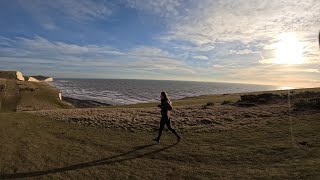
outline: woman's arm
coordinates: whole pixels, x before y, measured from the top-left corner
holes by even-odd
[[[172,103],[169,101],[168,100],[165,104],[165,108],[170,111],[171,110],[173,110]]]

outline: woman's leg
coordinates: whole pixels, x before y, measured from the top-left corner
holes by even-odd
[[[170,118],[169,118],[166,123],[167,126],[170,131],[180,140],[180,137],[177,132],[173,129],[172,124]]]
[[[158,142],[160,140],[161,136],[165,123],[164,119],[162,118],[161,117],[160,123],[159,132],[158,133],[158,137],[156,139]]]

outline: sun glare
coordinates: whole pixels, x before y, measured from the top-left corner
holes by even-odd
[[[302,57],[303,52],[303,48],[302,44],[294,33],[284,33],[279,35],[279,41],[276,45],[276,58],[274,63],[279,64],[300,64],[304,63],[303,56]]]

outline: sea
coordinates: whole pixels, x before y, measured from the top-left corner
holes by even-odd
[[[280,88],[276,86],[263,85],[243,84],[231,83],[209,82],[182,81],[160,80],[143,80],[121,79],[57,79],[51,83],[51,85],[61,90],[63,96],[86,100],[92,100],[113,105],[131,104],[149,102],[154,102],[159,101],[161,91],[166,91],[171,99],[179,99],[194,96],[214,94],[226,94],[233,93],[252,92],[272,90],[277,90]]]

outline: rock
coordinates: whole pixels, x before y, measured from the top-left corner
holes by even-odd
[[[253,116],[249,114],[244,114],[244,117],[247,118],[252,118]]]
[[[230,116],[228,117],[224,117],[221,119],[228,121],[234,121],[236,119],[234,117]]]
[[[258,106],[254,103],[244,102],[240,102],[237,104],[241,107],[251,107]]]
[[[302,142],[298,142],[299,144],[304,146],[308,145],[308,142],[304,141],[300,141]]]
[[[271,117],[273,115],[269,114],[258,114],[258,117]]]
[[[201,122],[199,123],[204,124],[212,124],[211,120],[205,119],[203,119],[199,121]]]

